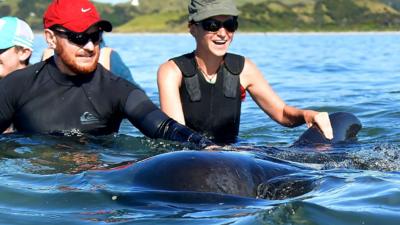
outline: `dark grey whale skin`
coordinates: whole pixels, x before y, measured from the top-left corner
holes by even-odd
[[[147,188],[155,190],[196,192],[205,192],[225,194],[255,198],[268,198],[273,199],[297,196],[311,191],[313,187],[313,180],[297,178],[289,175],[310,169],[297,164],[271,157],[263,157],[263,159],[259,159],[250,154],[245,153],[221,151],[178,151],[158,155],[136,163],[129,168],[128,179],[132,180],[134,186]],[[330,115],[334,136],[333,140],[328,140],[324,138],[319,129],[315,127],[311,127],[300,136],[299,140],[295,142],[294,146],[299,146],[305,144],[332,144],[344,142],[354,139],[361,128],[361,123],[353,114],[347,113],[335,113]],[[279,194],[284,190],[284,194]],[[283,177],[287,177],[284,179],[279,179]]]
[[[208,192],[227,194],[249,197],[257,197],[258,193],[257,189],[260,184],[276,177],[289,174],[300,171],[308,168],[297,166],[285,161],[272,158],[266,159],[258,159],[251,155],[235,152],[179,151],[159,155],[137,163],[133,167],[129,174],[135,186],[143,187],[160,190],[177,191]]]
[[[350,113],[344,112],[337,112],[329,115],[333,131],[333,139],[331,140],[326,139],[318,127],[314,125],[304,132],[299,138],[292,146],[294,147],[313,146],[321,144],[336,144],[352,142],[357,139],[357,134],[362,127],[360,120],[354,115]]]

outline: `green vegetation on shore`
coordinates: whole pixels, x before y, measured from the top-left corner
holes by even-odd
[[[240,31],[249,32],[288,31],[397,31],[400,27],[400,0],[279,0],[236,0],[241,14],[239,18],[240,26]],[[113,22],[115,32],[187,32],[187,5],[190,0],[141,0],[139,6],[133,6],[129,3],[117,4],[113,5],[109,4],[95,3],[102,17]],[[27,21],[36,30],[42,29],[42,16],[50,0],[0,0],[0,16],[10,15],[17,16]]]

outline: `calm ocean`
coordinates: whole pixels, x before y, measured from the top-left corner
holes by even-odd
[[[240,140],[234,147],[247,149],[247,153],[255,157],[272,156],[314,168],[300,175],[317,181],[312,191],[297,197],[280,200],[249,199],[230,196],[213,201],[198,198],[186,199],[175,193],[130,186],[129,177],[117,168],[159,154],[188,148],[175,143],[146,139],[128,123],[124,122],[119,135],[98,138],[90,137],[57,137],[6,135],[0,136],[0,224],[8,225],[57,224],[69,225],[98,224],[308,224],[371,224],[397,224],[400,219],[400,107],[400,33],[292,34],[242,34],[238,33],[231,47],[231,52],[245,55],[256,63],[274,89],[288,104],[298,107],[332,112],[343,111],[354,113],[361,120],[363,127],[359,134],[357,143],[340,146],[330,151],[289,148],[299,135],[306,130],[305,126],[292,129],[281,127],[266,116],[248,95],[243,103]],[[135,81],[140,84],[152,100],[158,104],[156,73],[158,66],[170,58],[194,50],[194,39],[188,35],[164,34],[114,34],[105,36],[107,44],[118,51],[131,70]],[[42,35],[37,35],[32,62],[37,62],[45,45]]]

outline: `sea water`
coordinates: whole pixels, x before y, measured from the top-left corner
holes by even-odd
[[[229,51],[243,54],[255,63],[273,88],[286,103],[298,107],[330,112],[344,111],[354,113],[363,124],[356,143],[337,146],[333,149],[319,148],[296,149],[289,147],[307,127],[290,129],[278,125],[267,116],[248,95],[243,103],[239,142],[230,148],[239,150],[254,157],[271,156],[308,166],[314,169],[299,175],[313,179],[316,185],[310,192],[299,196],[275,200],[251,199],[232,196],[219,196],[204,198],[163,191],[130,186],[130,175],[118,171],[122,168],[152,156],[173,151],[188,150],[188,146],[161,140],[151,140],[144,137],[125,120],[121,126],[120,134],[103,137],[52,137],[36,135],[0,135],[0,224],[26,225],[37,224],[251,224],[397,224],[400,219],[400,164],[399,160],[400,140],[400,49],[400,33],[250,34],[237,33]],[[118,52],[129,67],[135,80],[155,103],[159,104],[156,80],[157,69],[160,64],[175,56],[192,51],[195,47],[194,40],[190,35],[176,34],[109,34],[104,37],[107,44]],[[46,44],[39,33],[36,37],[32,62],[37,62]]]

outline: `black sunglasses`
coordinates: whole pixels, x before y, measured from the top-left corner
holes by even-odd
[[[238,22],[236,17],[230,19],[223,21],[224,22],[218,20],[212,19],[208,19],[198,22],[194,23],[196,24],[200,24],[205,31],[216,32],[221,28],[224,27],[227,31],[231,32],[235,32],[238,28]]]
[[[63,35],[65,35],[69,41],[77,45],[82,46],[88,43],[90,39],[93,43],[96,43],[100,41],[102,37],[102,31],[99,31],[95,32],[88,34],[90,33],[81,32],[83,33],[78,33],[70,31],[56,29],[52,29],[54,32]]]

